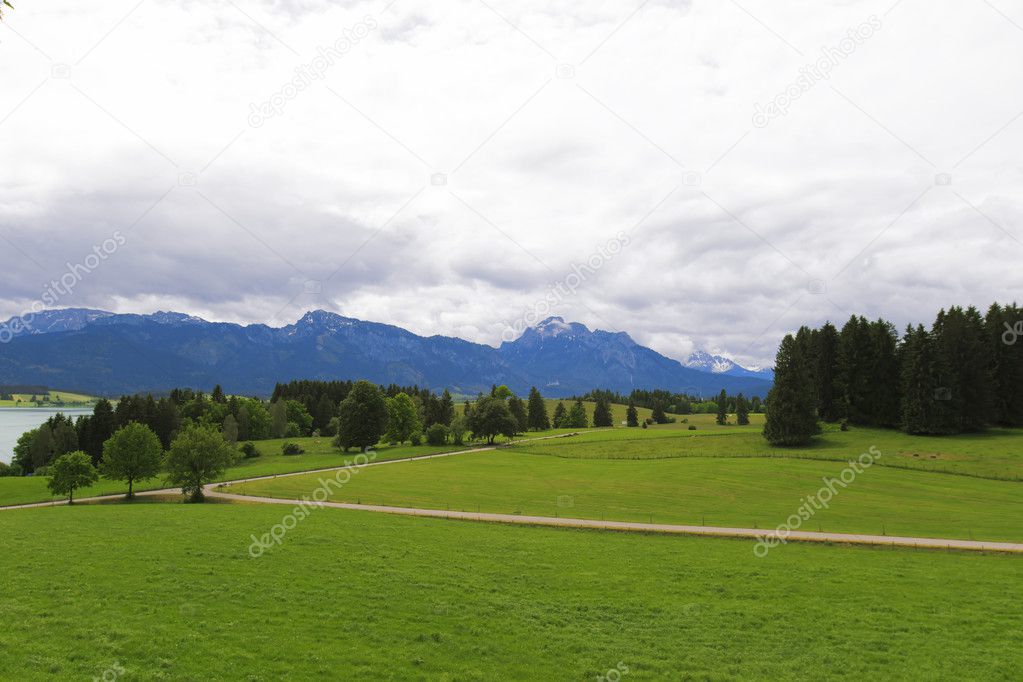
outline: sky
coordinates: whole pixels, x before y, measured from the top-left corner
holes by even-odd
[[[629,335],[671,357],[683,359],[694,349],[723,353],[747,365],[771,365],[780,338],[799,327],[860,314],[897,323],[928,322],[942,306],[1012,301],[1023,284],[1023,94],[1017,79],[1023,56],[1023,10],[1007,0],[793,1],[411,0],[330,3],[319,0],[111,0],[103,3],[14,1],[0,32],[0,317],[17,316],[34,307],[91,307],[120,312],[183,311],[214,320],[284,325],[313,308],[496,345],[550,315]]]

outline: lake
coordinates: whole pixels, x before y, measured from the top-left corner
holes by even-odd
[[[58,412],[73,416],[91,414],[92,408],[68,408],[64,409],[50,408],[0,408],[0,460],[9,464],[13,455],[13,449],[18,439],[24,432],[38,427],[50,417]]]

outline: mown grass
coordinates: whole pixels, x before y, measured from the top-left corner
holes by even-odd
[[[331,438],[296,438],[253,442],[262,455],[257,458],[240,460],[218,479],[222,481],[327,468],[341,466],[353,461],[358,452],[354,450],[344,454],[331,445]],[[0,477],[0,506],[50,501],[55,499],[48,490],[46,477]],[[436,446],[392,446],[382,445],[374,450],[374,461],[383,461],[413,457],[464,449],[454,445]],[[102,479],[94,485],[76,492],[78,498],[96,495],[126,493],[128,487],[120,482]],[[170,487],[162,476],[136,485],[136,491],[154,490]],[[280,448],[285,441],[300,444],[306,451],[303,455],[283,456]]]
[[[344,454],[333,446],[330,437],[275,439],[253,442],[261,454],[259,458],[241,459],[217,480],[222,481],[314,470],[342,466],[354,461],[357,449]],[[0,477],[0,507],[21,504],[56,500],[48,490],[46,477]],[[461,446],[450,444],[439,446],[420,445],[416,446],[379,444],[373,451],[373,461],[387,461],[481,447],[481,443],[471,443]],[[94,485],[76,492],[76,498],[99,495],[127,493],[127,486],[119,482],[101,479]],[[540,432],[532,432],[516,437],[522,440],[577,433],[579,430],[562,429]],[[135,484],[136,491],[154,490],[170,487],[162,477]],[[305,451],[303,455],[284,456],[281,449],[285,441],[299,444]],[[497,443],[506,443],[509,439],[499,438]]]
[[[502,450],[368,468],[331,497],[335,501],[514,514],[722,526],[772,528],[786,521],[804,502],[804,497],[819,492],[825,477],[837,478],[847,464],[825,461],[754,458],[676,458],[638,461],[567,459]],[[807,530],[1008,541],[1023,541],[1023,484],[871,466],[846,487],[839,486],[827,509],[820,509],[801,529]],[[317,476],[297,476],[228,486],[227,492],[293,499],[311,494],[318,487]]]
[[[843,432],[831,425],[807,447],[771,447],[762,437],[762,415],[747,427],[720,426],[704,423],[714,415],[696,415],[689,418],[698,430],[690,431],[682,424],[583,433],[571,439],[522,444],[515,446],[525,452],[562,457],[596,459],[655,459],[677,457],[782,457],[846,461],[876,446],[885,456],[878,462],[884,466],[906,468],[1016,481],[1023,481],[1023,429],[992,428],[984,432],[951,436],[912,436],[894,430],[858,428]]]
[[[371,679],[376,680],[593,680],[621,663],[630,671],[622,680],[1015,679],[1023,665],[1023,613],[1007,594],[1023,581],[1023,562],[1012,556],[865,548],[789,545],[757,560],[748,541],[501,526],[329,510],[316,511],[258,560],[248,557],[249,539],[281,521],[282,509],[272,506],[151,504],[25,510],[0,513],[5,550],[0,556],[0,679],[91,679],[120,668],[118,679],[191,680]]]
[[[36,398],[42,401],[42,407],[52,407],[56,405],[55,400],[59,397],[63,406],[71,407],[92,404],[98,401],[97,397],[84,394],[56,390],[52,390],[47,394],[35,394]],[[12,400],[0,400],[0,407],[39,407],[36,403],[30,401],[34,394],[12,394]]]

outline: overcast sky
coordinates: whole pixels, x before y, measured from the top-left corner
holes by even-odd
[[[927,322],[940,306],[1012,300],[1023,283],[1023,92],[1018,81],[1023,55],[1023,9],[1007,0],[794,1],[408,0],[339,3],[314,0],[110,0],[103,2],[16,0],[0,30],[0,316],[19,315],[76,264],[73,290],[56,295],[57,307],[84,306],[129,313],[173,309],[225,321],[287,324],[313,308],[494,345],[547,314],[629,334],[669,356],[684,358],[694,347],[724,353],[748,364],[770,364],[781,336],[797,327],[856,314]]]

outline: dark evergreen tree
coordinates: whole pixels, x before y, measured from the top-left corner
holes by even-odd
[[[838,398],[836,394],[836,374],[838,362],[838,356],[839,338],[837,329],[828,321],[820,329],[817,336],[816,371],[815,378],[818,413],[821,419],[830,422],[838,421],[841,416],[838,410]],[[753,398],[759,402],[758,398]]]
[[[929,333],[920,324],[917,328],[908,327],[899,349],[901,370],[901,413],[900,428],[909,434],[921,434],[940,433],[937,412],[935,362],[934,343]]]
[[[716,423],[720,425],[724,425],[727,423],[727,419],[728,397],[725,390],[723,388],[717,397],[717,408]]]
[[[972,307],[965,311],[959,307],[952,307],[948,311],[940,310],[931,333],[935,343],[936,365],[939,385],[935,397],[942,404],[938,410],[938,433],[954,433],[979,430],[990,421],[990,407],[989,346],[985,341],[982,322],[976,310]]]
[[[635,403],[630,400],[626,414],[626,422],[628,427],[635,427],[639,426],[638,412]]]
[[[568,428],[588,428],[589,424],[589,420],[585,406],[581,399],[577,399],[570,410],[567,416]]]
[[[614,425],[612,412],[610,404],[606,399],[602,398],[597,400],[594,411],[593,422],[593,427],[610,427]]]
[[[984,327],[988,351],[989,369],[988,373],[991,383],[991,421],[996,424],[1009,427],[1023,427],[1023,311],[1014,303],[1005,307],[993,304],[986,315]]]
[[[453,398],[449,391],[445,389],[441,397],[438,417],[437,422],[449,427],[455,418],[455,408]]]
[[[848,419],[851,423],[865,425],[870,423],[870,407],[867,403],[870,392],[870,382],[873,375],[869,356],[870,332],[868,321],[862,317],[852,316],[839,333],[838,358],[838,367],[836,375],[836,382],[838,389],[837,411],[839,416]]]
[[[556,406],[553,415],[553,427],[558,429],[569,428],[567,417],[567,411],[562,401],[559,401]]]
[[[807,445],[818,431],[812,382],[807,362],[800,354],[793,336],[788,334],[782,342],[776,358],[774,383],[767,400],[767,413],[764,434],[769,443],[776,446]]]
[[[528,430],[529,426],[527,411],[525,404],[519,397],[513,395],[508,398],[508,407],[518,427],[517,432],[524,432]]]
[[[668,418],[665,412],[663,403],[659,401],[654,403],[651,417],[655,423],[662,424],[668,423]]]
[[[337,409],[327,393],[325,392],[320,394],[315,406],[311,413],[313,417],[313,429],[317,430],[323,433],[329,428],[330,421],[337,415]]]
[[[741,426],[747,425],[750,423],[749,416],[749,407],[747,401],[742,393],[739,393],[736,399],[736,408],[737,424]]]
[[[172,442],[180,427],[180,420],[177,408],[171,400],[167,399],[161,399],[157,404],[155,417],[151,425],[152,429],[156,434],[164,450],[168,450]],[[242,428],[239,424],[239,434]]]
[[[545,402],[540,392],[536,387],[532,387],[529,394],[528,403],[528,425],[530,429],[541,431],[549,430],[552,426],[547,411]]]

